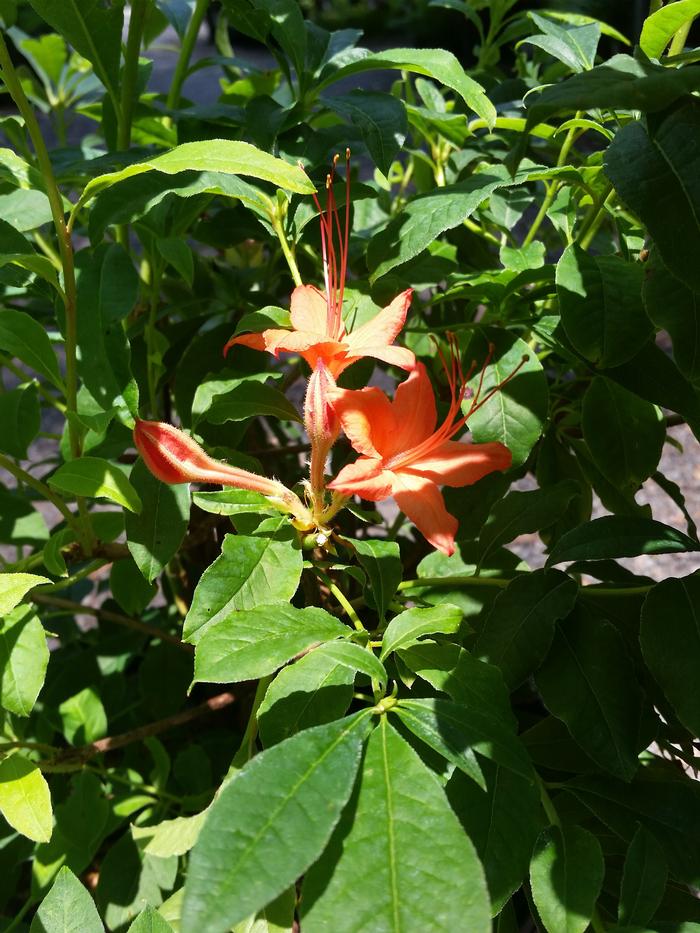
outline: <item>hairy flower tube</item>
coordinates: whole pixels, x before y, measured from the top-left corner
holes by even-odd
[[[479,399],[485,368],[482,372],[479,388],[467,413],[462,414],[462,403],[467,393],[466,380],[459,365],[456,348],[453,344],[452,366],[445,365],[450,389],[451,401],[445,420],[438,427],[434,393],[424,366],[419,363],[404,382],[399,385],[392,401],[377,387],[354,390],[336,389],[330,396],[343,430],[361,458],[343,468],[327,488],[347,496],[357,495],[373,502],[393,497],[398,506],[432,545],[449,556],[454,552],[458,521],[447,510],[439,485],[460,487],[472,484],[491,472],[508,469],[512,459],[510,450],[499,442],[476,444],[451,439],[466,427],[467,419],[500,388],[503,383]]]
[[[225,353],[236,344],[271,352],[276,357],[283,352],[300,354],[314,370],[319,359],[335,379],[353,363],[365,357],[372,357],[408,370],[415,366],[415,356],[409,349],[392,345],[404,325],[411,301],[412,289],[405,290],[371,320],[351,332],[347,332],[342,315],[348,259],[350,204],[350,153],[346,150],[346,196],[345,217],[342,225],[333,190],[333,172],[327,176],[327,206],[325,212],[314,194],[314,200],[319,211],[325,292],[311,285],[300,285],[292,292],[290,307],[292,330],[277,328],[230,338],[224,349]]]
[[[135,445],[149,470],[161,481],[170,484],[197,482],[223,485],[258,492],[269,498],[276,506],[292,515],[304,530],[314,526],[308,511],[295,494],[280,482],[227,464],[212,458],[186,433],[166,423],[137,420],[134,431]]]

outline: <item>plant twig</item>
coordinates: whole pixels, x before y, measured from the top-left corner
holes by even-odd
[[[111,622],[131,629],[153,638],[172,644],[189,653],[194,650],[192,646],[182,641],[177,637],[159,628],[122,614],[101,608],[89,606],[44,592],[43,588],[32,591],[31,598],[35,603],[69,611],[77,614],[90,615],[101,621]]]
[[[209,699],[195,707],[115,736],[110,736],[79,747],[62,750],[50,760],[39,763],[42,769],[49,770],[55,766],[70,764],[80,764],[97,755],[106,753],[146,739],[187,723],[204,715],[219,711],[231,705],[237,699],[233,693],[225,691]]]
[[[197,0],[184,36],[178,59],[176,64],[166,102],[167,109],[173,110],[179,105],[182,87],[187,76],[190,61],[209,2],[209,0]]]

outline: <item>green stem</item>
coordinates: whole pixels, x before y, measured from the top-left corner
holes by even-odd
[[[10,371],[23,382],[26,382],[34,379],[38,392],[48,404],[55,408],[64,415],[67,407],[62,403],[43,385],[33,377],[31,377],[26,373],[9,358],[0,357],[0,365],[6,368]]]
[[[332,582],[331,578],[316,567],[315,571],[320,580],[326,585],[331,593],[341,606],[352,622],[356,630],[365,632],[367,631],[351,603],[338,587]]]
[[[150,264],[151,279],[150,288],[149,315],[145,333],[147,353],[147,377],[150,409],[152,417],[158,419],[157,383],[158,377],[155,358],[156,354],[156,330],[160,292],[160,286],[163,272],[164,264],[154,257]]]
[[[131,12],[126,46],[121,78],[121,99],[117,146],[118,150],[128,150],[130,146],[133,114],[137,98],[138,67],[142,36],[146,17],[151,0],[131,0]]]
[[[301,276],[293,254],[289,246],[280,218],[275,216],[272,220],[274,230],[277,236],[283,253],[291,273],[295,286],[299,286],[303,284]]]
[[[528,232],[523,241],[523,246],[527,246],[532,242],[552,203],[559,189],[560,185],[555,179],[547,187],[545,197],[535,218]],[[578,127],[571,126],[567,133],[563,143],[556,163],[556,167],[562,167],[565,163],[568,157],[569,152],[576,138],[578,131]],[[574,119],[580,119],[582,112],[577,112]]]
[[[187,76],[191,56],[210,0],[197,0],[195,7],[186,30],[172,79],[165,106],[170,110],[174,109],[179,105],[182,87]]]
[[[615,193],[611,183],[608,183],[601,196],[592,204],[590,209],[582,224],[577,237],[577,243],[583,249],[587,249],[595,236],[605,216],[605,205],[613,198]]]
[[[0,466],[20,481],[31,487],[47,500],[52,503],[75,533],[79,540],[83,539],[83,529],[64,501],[45,484],[20,467],[4,455],[0,453]]]
[[[430,588],[443,586],[452,587],[468,586],[504,588],[523,573],[519,573],[510,578],[473,576],[467,575],[452,575],[444,577],[428,577],[403,581],[398,588],[399,592],[419,588]],[[655,584],[648,585],[611,587],[600,587],[596,585],[579,586],[582,596],[599,597],[613,597],[617,596],[626,597],[640,595],[644,595],[650,591]]]
[[[66,227],[63,202],[56,180],[45,142],[35,114],[25,94],[14,67],[3,36],[0,31],[0,71],[6,87],[22,116],[33,145],[49,202],[59,248],[64,280],[65,316],[66,398],[68,413],[77,412],[77,297],[72,242]],[[81,443],[77,425],[73,420],[69,420],[68,426],[71,454],[75,459],[81,455]]]
[[[270,675],[260,679],[258,683],[247,725],[240,746],[233,759],[226,779],[233,776],[235,772],[241,769],[253,756],[254,746],[258,731],[257,713],[274,675]]]
[[[91,561],[78,571],[68,577],[51,584],[42,586],[41,594],[55,593],[68,588],[74,584],[82,580],[111,562],[101,559]]]

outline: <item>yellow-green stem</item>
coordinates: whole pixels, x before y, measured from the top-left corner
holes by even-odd
[[[331,593],[339,603],[346,614],[347,614],[356,630],[365,632],[367,631],[351,603],[338,587],[334,584],[328,575],[324,573],[318,568],[314,568],[316,573],[319,578],[328,588]]]
[[[137,98],[138,67],[142,36],[147,13],[152,0],[131,0],[130,16],[128,33],[121,79],[120,122],[119,120],[117,147],[120,150],[128,150],[131,142],[131,133],[134,109]]]
[[[210,0],[197,0],[195,7],[186,30],[172,79],[166,102],[167,109],[173,110],[179,105],[182,87],[186,78],[192,53]]]
[[[552,203],[559,189],[559,184],[555,179],[548,185],[544,199],[536,216],[528,232],[523,241],[523,246],[527,246],[532,242]],[[578,127],[572,126],[568,131],[561,148],[556,164],[557,167],[562,167],[565,163],[568,157],[569,152],[576,138],[578,131]],[[578,120],[581,116],[581,112],[577,112],[574,119]]]
[[[289,246],[283,226],[279,217],[275,216],[272,221],[275,232],[278,238],[279,243],[293,279],[295,286],[303,285],[301,276],[294,256]]]
[[[465,575],[452,575],[444,577],[427,577],[403,581],[398,588],[399,592],[420,588],[431,588],[443,586],[452,587],[488,587],[505,588],[515,579],[523,574],[519,573],[511,577],[489,577]],[[652,589],[653,584],[648,585],[611,587],[602,587],[595,585],[586,585],[579,588],[582,595],[599,598],[604,597],[624,597],[640,595],[644,595]]]
[[[20,467],[9,458],[0,453],[0,466],[21,482],[32,488],[53,505],[61,514],[80,540],[82,540],[82,527],[61,497],[56,494],[44,483]]]

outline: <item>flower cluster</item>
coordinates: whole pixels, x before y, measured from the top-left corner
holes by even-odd
[[[234,337],[225,345],[224,352],[239,344],[271,353],[276,357],[283,352],[301,355],[311,367],[304,403],[304,421],[311,447],[309,479],[305,481],[305,500],[279,482],[211,459],[187,434],[169,425],[155,422],[137,422],[134,442],[150,470],[163,482],[176,483],[195,481],[227,485],[262,493],[289,515],[301,531],[317,530],[325,541],[329,523],[353,495],[376,502],[391,498],[433,546],[448,555],[453,553],[458,521],[447,510],[439,486],[464,487],[492,472],[510,467],[511,453],[501,442],[478,444],[452,439],[466,429],[468,420],[503,384],[481,396],[486,360],[476,392],[464,412],[472,370],[463,373],[456,339],[449,337],[450,360],[441,355],[451,399],[445,419],[438,425],[435,396],[425,366],[416,360],[413,352],[394,343],[405,323],[412,295],[408,288],[366,324],[348,332],[342,313],[348,261],[350,182],[349,150],[346,155],[346,205],[343,225],[333,191],[333,170],[326,179],[327,203],[325,211],[315,199],[319,211],[325,291],[310,285],[299,285],[291,295],[291,329],[276,328]],[[377,387],[350,390],[337,387],[336,378],[348,367],[368,356],[409,371],[407,377],[398,387],[392,401]],[[325,474],[328,456],[341,430],[360,457],[347,465],[327,484]]]

